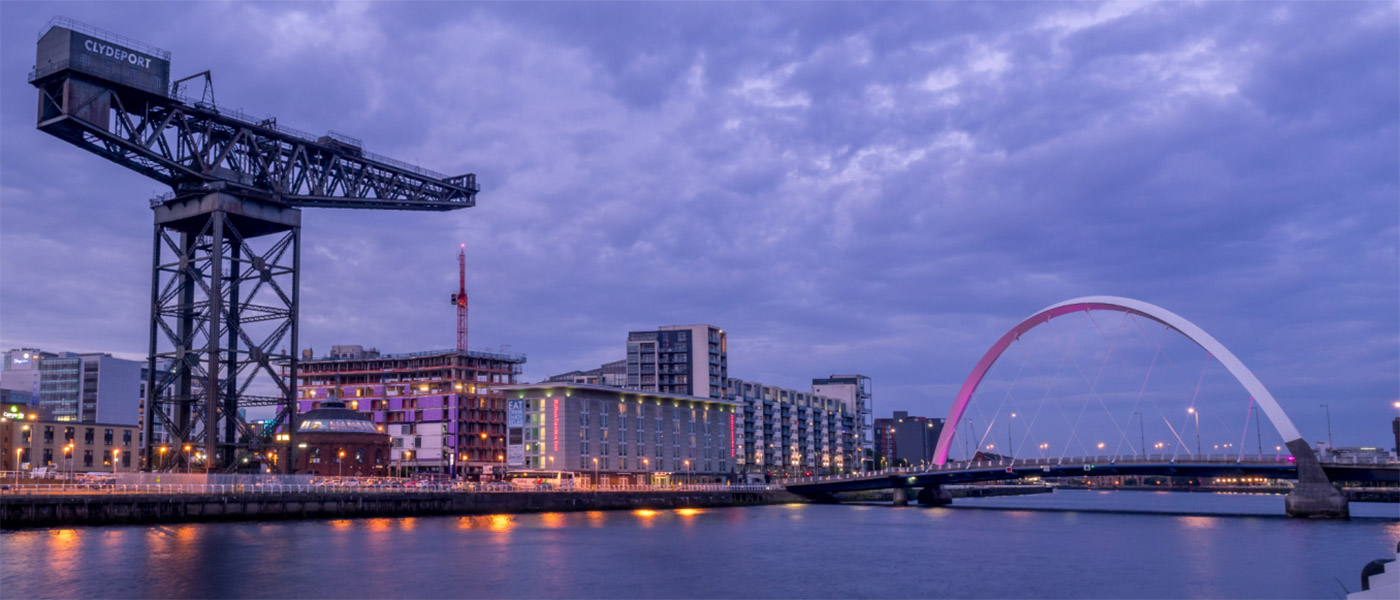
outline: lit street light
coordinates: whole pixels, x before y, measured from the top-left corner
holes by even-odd
[[[1195,419],[1195,424],[1197,447],[1197,455],[1201,454],[1201,448],[1199,424],[1199,414],[1194,407],[1188,407],[1188,413],[1194,415]]]
[[[599,462],[597,457],[593,457],[592,460],[594,468],[594,475],[595,475],[593,483],[594,488],[596,489],[599,483],[599,476],[598,474]]]
[[[120,449],[114,449],[112,461],[113,471],[114,476],[117,472],[117,466],[121,451]]]

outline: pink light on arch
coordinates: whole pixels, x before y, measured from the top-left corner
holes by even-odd
[[[1238,358],[1211,336],[1193,323],[1167,310],[1145,302],[1127,298],[1108,296],[1093,296],[1073,299],[1045,308],[1019,323],[999,339],[980,359],[956,396],[939,438],[933,458],[935,464],[942,465],[946,463],[948,453],[962,417],[975,391],[986,374],[1006,349],[1024,333],[1056,317],[1081,311],[1104,310],[1137,315],[1162,324],[1182,334],[1212,355],[1246,388],[1285,441],[1301,439],[1301,435],[1270,393]]]

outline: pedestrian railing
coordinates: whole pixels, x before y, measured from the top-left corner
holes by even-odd
[[[163,494],[263,495],[268,494],[441,494],[461,493],[484,494],[512,493],[623,492],[648,492],[665,493],[702,491],[719,492],[760,492],[781,489],[779,485],[744,484],[736,485],[714,484],[698,484],[667,486],[627,485],[570,486],[549,489],[545,488],[519,489],[505,484],[429,483],[406,482],[397,484],[352,485],[331,483],[307,484],[170,484],[155,483],[137,484],[65,482],[61,483],[25,483],[0,485],[0,495]]]

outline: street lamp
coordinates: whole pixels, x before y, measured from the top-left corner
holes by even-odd
[[[184,447],[184,452],[186,455],[186,473],[189,474],[190,472],[190,464],[191,460],[190,456],[191,450],[191,445],[187,444]]]
[[[646,484],[650,485],[651,481],[650,477],[649,460],[648,458],[643,458],[644,466],[644,470],[646,473]]]
[[[1012,435],[1012,419],[1017,418],[1017,413],[1011,412],[1007,421],[1008,444],[1006,450],[1006,454],[1008,458],[1012,458],[1012,451],[1014,447]]]
[[[686,483],[688,486],[691,482],[691,467],[690,469],[691,461],[688,459],[684,460],[684,465],[686,469],[687,476],[686,477]]]
[[[597,457],[593,457],[592,460],[594,468],[594,473],[595,477],[593,483],[595,490],[598,485],[599,481],[598,468],[599,462]]]
[[[337,457],[338,469],[338,476],[343,477],[343,469],[345,453],[343,449],[339,449]]]
[[[1201,454],[1201,447],[1199,425],[1199,414],[1194,407],[1188,407],[1188,413],[1194,415],[1195,419],[1195,424],[1197,448],[1197,455]]]
[[[117,472],[117,467],[118,461],[122,450],[118,449],[114,449],[112,463],[114,476]]]

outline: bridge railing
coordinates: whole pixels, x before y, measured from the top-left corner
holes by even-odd
[[[340,484],[326,483],[304,484],[262,483],[249,484],[145,483],[64,482],[57,483],[0,483],[0,495],[13,496],[26,495],[194,494],[262,495],[267,494],[365,494],[520,493],[525,492],[548,493],[579,492],[648,492],[669,493],[703,491],[726,492],[761,492],[782,489],[781,485],[759,484],[695,484],[667,486],[632,485],[614,485],[517,488],[505,483],[423,483],[385,484]]]
[[[1042,457],[979,461],[951,461],[942,465],[928,465],[889,468],[878,471],[843,475],[818,476],[784,479],[785,485],[884,478],[896,476],[942,473],[959,471],[998,470],[1030,467],[1131,464],[1228,464],[1269,465],[1291,465],[1295,459],[1291,454],[1207,454],[1197,455],[1147,454],[1123,456],[1106,455],[1062,458]],[[1400,465],[1394,458],[1376,456],[1347,456],[1331,458],[1321,461],[1323,465]]]

